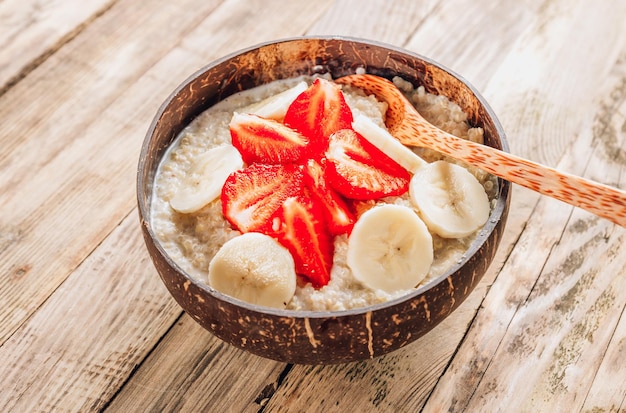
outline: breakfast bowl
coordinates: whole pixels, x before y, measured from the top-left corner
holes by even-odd
[[[464,79],[432,60],[393,46],[366,40],[342,37],[303,37],[276,41],[255,46],[235,53],[213,62],[190,76],[163,103],[153,120],[142,147],[138,167],[137,192],[141,228],[148,251],[162,281],[181,308],[206,329],[225,342],[256,355],[283,362],[305,364],[333,364],[374,358],[403,347],[427,333],[455,310],[476,287],[492,261],[504,231],[510,199],[510,182],[494,178],[495,190],[488,218],[459,259],[455,260],[446,271],[405,294],[385,301],[359,307],[339,310],[299,310],[268,307],[236,299],[211,287],[208,282],[190,274],[164,248],[153,225],[153,209],[155,178],[160,164],[181,131],[203,112],[230,96],[277,80],[316,75],[330,76],[335,79],[356,73],[366,73],[390,79],[398,76],[416,87],[421,86],[428,93],[445,96],[461,108],[472,127],[483,128],[484,144],[506,151],[508,147],[501,125],[483,97]]]

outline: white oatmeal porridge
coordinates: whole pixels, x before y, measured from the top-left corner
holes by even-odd
[[[157,172],[151,207],[152,225],[158,240],[170,257],[193,278],[200,282],[208,284],[208,270],[210,262],[225,242],[241,234],[222,216],[222,205],[219,197],[198,211],[191,213],[179,213],[169,205],[182,180],[193,164],[194,159],[213,147],[232,144],[229,127],[233,114],[254,103],[292,87],[303,80],[311,84],[314,77],[300,77],[276,82],[234,95],[218,103],[201,114],[182,131],[164,157]],[[286,308],[296,310],[334,311],[366,306],[396,298],[409,293],[413,289],[404,289],[390,293],[365,286],[354,277],[346,262],[348,236],[344,234],[335,237],[333,263],[328,284],[320,288],[315,288],[299,276],[295,294],[287,304]],[[426,94],[422,86],[414,90],[410,83],[397,78],[393,81],[407,96],[425,118],[440,128],[460,137],[482,143],[483,129],[469,127],[466,116],[459,107],[444,97]],[[476,236],[477,232],[459,239],[445,238],[432,234],[434,259],[427,276],[420,284],[424,284],[445,272],[460,259]],[[342,90],[346,101],[354,114],[364,114],[382,127],[386,104],[378,102],[373,96],[365,96],[361,91],[344,86]],[[472,173],[483,186],[493,207],[497,191],[495,179],[483,171],[463,165]],[[411,207],[410,198],[406,195],[387,197],[371,203],[387,202]],[[445,158],[441,155],[428,150],[414,148],[415,152],[429,163]]]

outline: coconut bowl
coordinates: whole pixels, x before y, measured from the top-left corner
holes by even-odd
[[[448,316],[461,304],[477,285],[492,261],[504,230],[510,199],[510,183],[499,179],[497,202],[486,225],[460,261],[441,276],[403,297],[385,303],[344,311],[305,312],[273,309],[252,305],[224,295],[190,277],[168,256],[157,240],[151,224],[151,200],[155,173],[165,152],[182,129],[203,111],[231,94],[279,79],[317,73],[329,73],[335,78],[354,73],[358,70],[388,78],[398,75],[431,93],[444,95],[457,104],[467,113],[470,124],[484,128],[485,144],[504,150],[508,149],[503,129],[485,100],[467,81],[434,61],[405,50],[377,42],[341,37],[303,37],[266,43],[235,53],[213,62],[189,77],[170,95],[157,112],[144,141],[139,160],[137,184],[138,207],[142,231],[148,251],[163,282],[178,304],[203,327],[225,342],[256,355],[283,362],[306,364],[333,364],[373,358],[401,348],[427,333]]]

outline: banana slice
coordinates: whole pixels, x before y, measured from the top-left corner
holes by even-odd
[[[211,149],[196,158],[194,163],[191,167],[187,174],[181,181],[180,185],[175,194],[170,201],[171,207],[175,210],[182,213],[191,213],[200,209],[218,197],[226,179],[231,173],[243,167],[243,161],[240,154],[235,147],[228,145],[223,145]]]
[[[253,114],[266,118],[278,120],[282,120],[285,116],[287,110],[290,105],[296,98],[300,94],[309,87],[306,82],[302,81],[295,86],[291,88],[253,104],[241,111],[243,112]]]
[[[385,129],[379,126],[369,118],[361,114],[357,114],[352,124],[353,129],[388,156],[394,160],[408,171],[414,173],[428,163],[426,162],[409,148],[401,143],[395,138]]]
[[[476,178],[466,169],[459,165],[444,161],[436,161],[418,170],[412,178],[409,187],[409,193],[412,204],[419,210],[420,215],[431,231],[445,238],[462,238],[473,233],[485,224],[490,214],[490,203],[484,188]]]
[[[385,291],[390,293],[415,287],[427,276],[433,261],[433,244],[432,237],[426,226],[418,216],[413,209],[405,206],[390,204],[376,206],[362,214],[355,224],[348,241],[347,263],[356,279],[368,287]]]
[[[284,308],[294,295],[296,287],[296,276],[294,260],[288,250],[271,237],[260,233],[249,232],[233,238],[225,243],[213,258],[209,265],[209,283],[216,290],[233,297],[253,304],[276,308]]]

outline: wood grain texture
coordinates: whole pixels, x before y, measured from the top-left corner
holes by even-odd
[[[571,381],[594,379],[577,374],[575,359],[620,344],[608,341],[624,309],[623,297],[615,297],[616,288],[610,280],[624,274],[623,263],[616,257],[625,230],[610,225],[584,212],[542,197],[521,237],[486,298],[473,326],[446,374],[452,380],[442,380],[427,404],[427,411],[436,411],[442,406],[451,406],[453,411],[499,406],[506,406],[528,411],[555,409],[559,411],[579,411],[586,395],[570,394]],[[559,63],[532,65],[536,70],[529,84],[545,84],[553,95],[544,101],[547,115],[564,117],[564,121],[540,119],[548,125],[561,124],[558,135],[570,143],[557,167],[619,186],[623,165],[620,148],[625,137],[614,128],[598,127],[598,116],[604,118],[603,124],[612,117],[623,118],[619,111],[624,72],[615,65],[623,65],[619,50],[625,50],[624,37],[614,25],[604,28],[614,41],[595,50],[593,62],[585,60],[583,71],[620,73],[616,76],[598,77],[590,84],[567,84],[567,75],[551,83],[547,79],[580,61],[581,57],[573,55]],[[579,17],[565,30],[557,20],[558,30],[540,25],[542,33],[555,33],[550,42],[520,45],[521,50],[509,54],[519,65],[520,56],[532,56],[536,48],[540,57],[551,54],[547,49],[569,41],[566,37],[586,26],[588,30],[601,30],[598,26],[582,22],[593,17],[603,21],[598,9],[587,4],[578,4],[574,11]],[[516,89],[528,90],[512,79],[520,79],[520,72],[513,69],[514,63],[506,61],[494,80],[498,93],[496,102],[511,99],[507,106],[512,108],[518,103]],[[526,131],[526,111],[504,112],[503,123],[513,121],[520,136],[529,137],[524,144],[540,156],[544,152],[539,146],[547,140]],[[567,116],[572,109],[559,103],[555,96],[562,96],[569,101],[575,97],[574,104],[580,112],[578,117]],[[563,322],[541,319],[556,316],[557,308],[566,311]],[[596,102],[606,100],[601,115],[594,114]],[[589,347],[578,347],[586,334],[590,336]],[[495,383],[505,383],[516,391],[504,391]],[[596,344],[596,331],[602,329],[602,341]],[[596,378],[598,382],[613,380],[609,376]],[[532,292],[541,287],[542,293],[535,298]],[[549,287],[543,284],[547,276],[552,281]],[[547,80],[537,83],[535,78],[544,76]],[[607,124],[624,124],[621,119]],[[515,147],[515,138],[509,134],[510,140]],[[601,13],[616,13],[606,8]],[[542,348],[542,342],[554,347]],[[538,383],[534,388],[526,383]],[[607,408],[600,403],[593,406]],[[507,87],[514,90],[507,94]],[[613,153],[612,159],[605,153]],[[597,371],[593,368],[585,374]],[[460,381],[464,388],[456,386]]]
[[[36,0],[5,0],[0,3],[0,64],[0,95],[12,85],[16,83],[25,76],[70,39],[75,36],[91,22],[110,8],[114,1],[110,0],[92,0],[88,1],[74,0],[51,1],[43,2]]]
[[[372,0],[365,2],[357,0],[343,0],[333,4],[310,29],[306,30],[306,35],[335,35],[357,37],[371,39],[396,45],[403,45],[406,41],[408,36],[416,30],[427,16],[429,16],[435,6],[436,2],[432,1],[409,2],[404,0],[391,2],[382,0]],[[352,15],[357,18],[345,18]]]
[[[140,234],[136,229],[137,218],[134,212],[116,228],[98,250],[82,263],[35,315],[8,339],[0,349],[0,362],[5,368],[2,380],[4,389],[0,395],[0,411],[94,411],[103,407],[148,352],[179,316],[181,311],[154,273]],[[129,251],[128,255],[119,254],[120,248]]]
[[[106,411],[147,411],[170,412],[191,411],[258,412],[267,402],[282,383],[282,375],[289,372],[289,365],[261,358],[230,346],[213,336],[197,324],[192,318],[185,314],[172,328],[154,352],[150,354],[129,382],[107,407]],[[236,397],[226,397],[236,393]]]
[[[521,35],[518,41],[507,51],[506,56],[494,77],[484,89],[485,96],[496,111],[508,134],[512,152],[547,165],[557,165],[565,150],[579,134],[581,126],[577,124],[592,115],[583,108],[595,108],[604,91],[598,90],[599,84],[611,71],[623,50],[624,33],[618,21],[623,18],[623,6],[614,8],[608,4],[604,7],[592,7],[586,1],[574,2],[548,1],[539,11],[535,19]],[[573,45],[585,43],[585,38],[592,35],[604,40],[600,44],[578,47]],[[576,67],[576,76],[572,75],[572,67]]]
[[[618,1],[600,2],[573,0],[399,2],[218,0],[214,1],[57,1],[51,2],[3,0],[0,4],[0,271],[0,411],[248,411],[252,412],[349,411],[411,412],[416,411],[546,411],[623,412],[626,407],[626,270],[625,231],[583,211],[515,186],[507,229],[496,259],[477,288],[461,307],[432,331],[404,349],[371,361],[323,367],[291,366],[253,356],[223,344],[182,313],[161,284],[144,248],[136,218],[134,186],[139,146],[160,103],[188,75],[211,60],[256,43],[309,33],[361,36],[402,46],[437,60],[468,78],[485,96],[503,124],[513,153],[601,182],[624,188],[626,153],[626,3]]]
[[[143,15],[139,4],[121,2],[22,81],[0,98],[0,144],[4,147],[0,157],[0,191],[4,194],[0,224],[0,273],[8,275],[9,282],[0,285],[0,342],[4,341],[63,281],[135,205],[134,186],[138,151],[152,115],[160,103],[197,62],[187,57],[188,68],[179,62],[165,69],[171,78],[166,83],[147,76],[143,82],[139,80],[169,48],[176,44],[175,28],[182,34],[188,31],[188,25],[179,24],[166,33],[160,29],[178,12],[178,17],[195,26],[202,8],[189,3],[186,8],[155,2],[143,6],[160,7],[164,14]],[[202,2],[205,12],[211,11],[210,3]],[[138,19],[153,30],[136,24]],[[47,249],[46,255],[37,253]],[[60,83],[59,73],[64,73]]]
[[[327,0],[322,0],[314,2],[285,2],[278,0],[255,0],[249,1],[232,0],[224,2],[188,36],[182,39],[181,45],[183,49],[195,52],[205,60],[207,65],[210,61],[217,59],[241,49],[261,43],[279,39],[303,35],[305,30],[314,23],[333,1]]]

